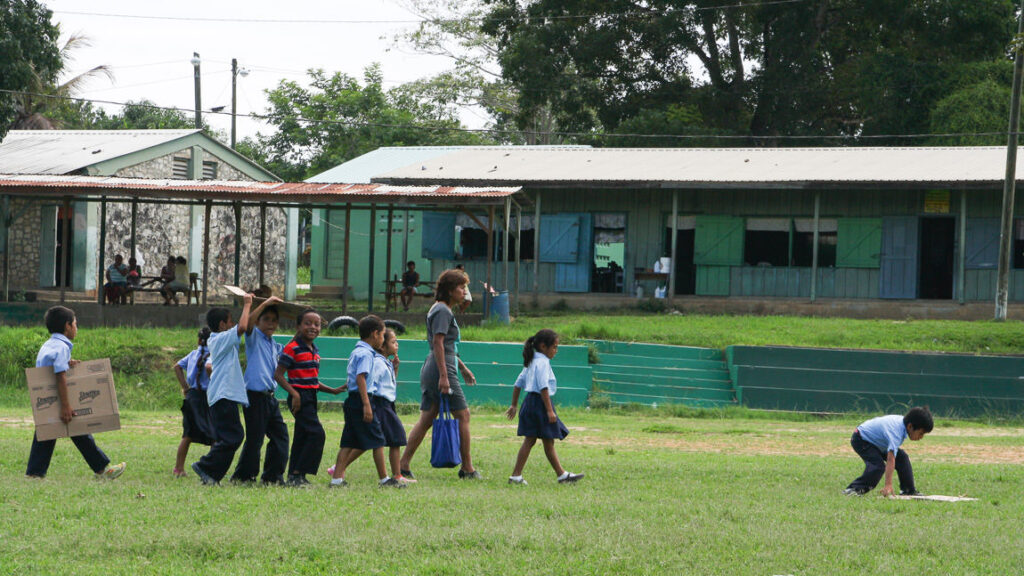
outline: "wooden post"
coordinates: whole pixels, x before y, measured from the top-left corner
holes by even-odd
[[[234,211],[234,222],[235,226],[234,233],[234,285],[238,287],[240,283],[241,247],[241,216],[242,206],[240,202],[236,202],[233,207]]]
[[[130,234],[130,252],[129,257],[135,257],[136,249],[136,230],[138,206],[137,199],[133,198],[131,202],[131,211]]]
[[[374,288],[375,249],[376,229],[376,205],[372,203],[370,208],[369,247],[369,259],[368,282],[368,311],[373,312]]]
[[[958,259],[959,263],[958,272],[958,298],[961,305],[965,304],[966,300],[965,290],[966,286],[966,244],[967,222],[967,194],[966,190],[961,190],[960,199],[961,199],[960,218],[960,232],[958,246]]]
[[[534,237],[533,272],[533,292],[536,298],[539,292],[539,264],[540,242],[541,220],[541,192],[538,190],[535,202]]]
[[[1001,216],[1001,232],[995,301],[995,319],[1001,321],[1006,319],[1007,315],[1010,269],[1012,261],[1014,227],[1013,214],[1015,199],[1016,169],[1017,151],[1020,127],[1021,92],[1024,73],[1024,48],[1018,42],[1013,45],[1014,59],[1014,70],[1012,82],[1006,163]],[[1024,10],[1019,11],[1017,39],[1024,33]]]
[[[385,287],[392,277],[392,239],[393,217],[393,205],[389,204],[387,212],[387,229],[386,252],[385,281]],[[386,298],[385,305],[385,312],[390,311],[390,300]]]
[[[493,232],[494,228],[495,212],[494,206],[490,206],[488,210],[487,250],[486,271],[486,277],[487,289],[484,295],[484,304],[483,311],[485,320],[489,319],[492,296],[491,298],[490,294],[493,289],[492,274],[492,263],[494,259]]]
[[[202,301],[203,307],[207,305],[208,286],[210,282],[209,267],[209,254],[211,225],[212,205],[212,200],[207,200],[205,205],[204,228],[203,250],[202,254],[203,264],[202,293]]]
[[[812,250],[812,268],[811,273],[810,296],[811,303],[816,301],[816,294],[818,270],[819,249],[820,215],[820,191],[815,193],[814,212]]]
[[[10,299],[9,281],[10,273],[10,228],[13,224],[11,199],[11,195],[4,195],[2,203],[2,215],[4,227],[4,245],[3,266],[4,288],[3,286],[4,301],[9,303]]]
[[[345,209],[344,243],[343,260],[343,275],[342,298],[343,314],[347,314],[348,294],[348,280],[350,240],[350,228],[351,204],[346,204]]]
[[[63,218],[61,218],[61,226],[62,244],[60,268],[60,301],[62,305],[65,301],[65,293],[68,282],[67,273],[67,267],[70,236],[70,219],[71,204],[70,197],[65,197],[63,204]]]
[[[511,208],[511,198],[506,196],[504,210],[504,220],[503,259],[504,263],[503,284],[503,288],[506,293],[509,289],[509,284],[510,274],[508,253],[509,255],[510,230]]]
[[[267,208],[266,203],[260,203],[260,246],[259,259],[258,282],[258,287],[261,289],[265,282],[265,260],[266,238],[266,220]]]
[[[100,210],[99,252],[99,268],[97,288],[97,297],[99,305],[105,305],[105,300],[103,287],[105,278],[105,259],[106,223],[107,207],[106,196],[101,197]]]
[[[514,297],[514,305],[515,315],[518,316],[520,311],[519,306],[520,276],[521,254],[522,213],[521,207],[517,202],[516,213],[517,221],[516,244],[516,257],[514,273],[514,284],[515,288]]]
[[[666,288],[669,306],[674,308],[674,298],[676,290],[677,264],[678,213],[678,190],[673,190],[672,203],[672,216],[670,242],[671,240],[671,261],[669,275],[669,284]]]

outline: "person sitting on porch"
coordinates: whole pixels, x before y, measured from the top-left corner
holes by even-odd
[[[416,292],[416,288],[420,283],[420,276],[415,270],[416,265],[414,260],[407,261],[407,270],[402,277],[402,289],[400,294],[403,310],[408,311],[411,302]]]
[[[164,285],[161,290],[165,300],[164,305],[169,305],[172,300],[176,307],[179,303],[177,295],[178,292],[187,293],[189,289],[188,283],[189,277],[189,272],[186,259],[181,256],[176,257],[178,258],[170,257],[167,264],[161,272],[161,277],[166,278],[164,271],[170,269],[170,278]]]
[[[126,278],[127,283],[130,290],[138,288],[141,280],[141,267],[139,266],[135,257],[130,257],[128,263]]]
[[[127,277],[128,269],[123,262],[123,258],[120,254],[116,254],[114,259],[114,263],[109,266],[106,271],[106,276],[107,282],[104,286],[104,294],[107,302],[115,305],[125,303],[125,299],[127,292]]]

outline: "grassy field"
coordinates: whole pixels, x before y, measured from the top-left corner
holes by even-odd
[[[842,496],[839,491],[862,470],[847,441],[856,419],[672,418],[647,413],[613,414],[566,409],[561,415],[573,432],[557,449],[568,469],[588,474],[579,485],[558,486],[538,447],[526,468],[527,487],[505,484],[518,444],[512,425],[494,412],[473,415],[474,461],[486,477],[480,482],[458,481],[453,470],[430,470],[426,451],[413,464],[421,482],[403,491],[376,489],[369,460],[358,461],[350,472],[351,488],[329,491],[324,475],[308,490],[235,486],[201,487],[195,478],[171,479],[170,469],[181,428],[177,412],[126,410],[122,430],[96,436],[102,448],[115,459],[129,461],[127,474],[115,482],[97,482],[68,440],[60,440],[48,479],[36,482],[22,477],[32,432],[28,409],[4,408],[0,418],[0,574],[517,574],[868,574],[1017,574],[1024,560],[1019,531],[1024,512],[1018,489],[1024,480],[1024,430],[939,420],[935,432],[909,447],[921,491],[972,495],[981,500],[956,504]],[[343,423],[338,412],[323,414],[331,457]],[[193,447],[189,463],[205,452]]]

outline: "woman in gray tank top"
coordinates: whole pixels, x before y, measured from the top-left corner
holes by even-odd
[[[475,377],[456,355],[456,343],[459,339],[459,327],[452,309],[462,302],[469,279],[463,270],[450,269],[442,273],[438,280],[434,303],[427,315],[427,335],[430,351],[420,373],[421,392],[420,417],[409,433],[408,442],[400,462],[401,474],[407,481],[416,479],[410,469],[411,460],[438,415],[440,395],[447,394],[453,417],[459,422],[461,463],[459,478],[476,479],[481,477],[472,464],[470,450],[470,415],[466,399],[458,380],[458,372],[462,373],[467,385],[475,385]]]

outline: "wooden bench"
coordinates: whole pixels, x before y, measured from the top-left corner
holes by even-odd
[[[162,293],[164,285],[163,280],[160,276],[140,276],[140,281],[138,285],[128,285],[128,293],[131,299],[133,305],[135,292]],[[193,297],[197,306],[200,302],[200,291],[199,287],[200,279],[198,273],[189,273],[189,281],[185,290],[177,289],[174,293],[183,292],[186,301],[185,305],[191,305]]]
[[[380,294],[385,298],[386,306],[385,311],[398,310],[398,300],[401,294],[402,288],[402,282],[396,275],[392,280],[385,280],[385,291]],[[435,282],[419,282],[416,287],[425,286],[430,288],[430,292],[416,292],[414,296],[429,298],[435,297]]]

